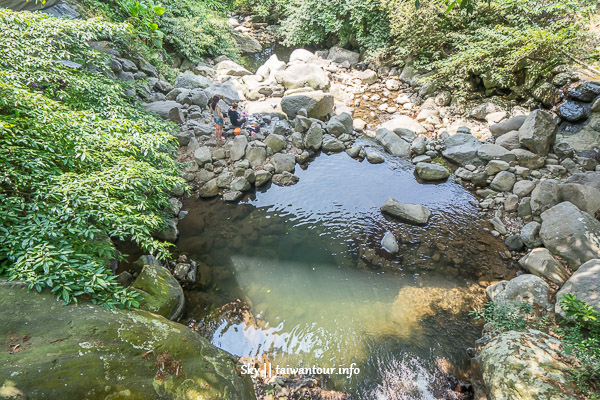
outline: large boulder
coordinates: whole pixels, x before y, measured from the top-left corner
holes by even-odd
[[[281,102],[282,109],[289,119],[293,119],[301,109],[306,109],[308,117],[320,119],[323,119],[331,114],[334,108],[334,99],[331,94],[320,91],[310,91],[307,92],[284,96]]]
[[[504,134],[496,138],[496,144],[502,146],[508,150],[512,150],[520,148],[519,135],[518,131],[514,130]]]
[[[359,53],[344,49],[337,46],[333,46],[329,51],[327,58],[329,60],[337,63],[342,64],[346,62],[351,66],[355,66],[359,61],[360,57]]]
[[[566,183],[574,183],[592,187],[600,191],[600,172],[592,171],[587,171],[589,172],[575,173],[564,182]]]
[[[470,164],[475,165],[483,165],[482,161],[478,156],[478,151],[482,144],[473,136],[469,134],[458,133],[447,138],[444,142],[446,149],[441,153],[444,157],[458,165],[463,166]]]
[[[340,152],[344,150],[345,148],[344,144],[334,136],[333,135],[325,134],[327,135],[323,135],[322,150],[328,152]]]
[[[499,137],[508,133],[512,131],[518,131],[521,127],[527,117],[524,115],[519,115],[490,126],[490,131],[494,137]]]
[[[171,320],[177,320],[183,313],[185,302],[183,291],[177,280],[171,274],[169,270],[161,266],[155,265],[146,265],[130,287],[142,294],[143,300],[140,305],[141,309],[160,315]]]
[[[276,117],[282,120],[287,119],[287,115],[283,111],[281,106],[282,98],[269,98],[264,100],[248,102],[245,107],[246,112],[250,115],[260,115],[262,116],[267,115],[272,117]]]
[[[237,90],[234,85],[231,81],[227,81],[222,83],[214,83],[207,87],[204,91],[210,100],[216,95],[220,96],[225,103],[230,105],[235,102],[239,102],[240,98]]]
[[[519,138],[521,145],[527,148],[531,151],[539,155],[546,156],[555,139],[555,137],[558,127],[551,114],[548,113],[541,110],[535,110],[528,116],[519,130]]]
[[[515,155],[505,148],[499,145],[495,144],[484,144],[479,147],[477,154],[479,158],[485,161],[498,160],[509,162],[517,160]]]
[[[600,222],[592,217],[587,213],[579,210],[576,206],[569,202],[563,202],[547,210],[541,214],[542,222],[540,231],[540,235],[545,247],[549,249],[552,253],[561,257],[568,263],[572,270],[576,270],[584,263],[592,259],[600,258]]]
[[[292,89],[308,87],[318,90],[324,90],[330,88],[330,81],[327,72],[323,70],[320,66],[312,64],[292,64],[284,70],[277,71],[274,76],[277,82],[284,86],[287,90]]]
[[[175,101],[165,100],[167,101],[159,101],[150,103],[146,103],[142,104],[143,108],[148,111],[158,114],[161,118],[166,119],[170,119],[171,116],[174,115],[175,110],[181,110],[182,105]]]
[[[322,145],[323,139],[323,130],[320,124],[315,122],[309,128],[304,139],[304,146],[308,149],[316,151],[320,149]]]
[[[293,173],[295,169],[295,160],[294,155],[281,153],[276,153],[271,159],[272,164],[275,168],[275,173],[278,174],[285,172]]]
[[[262,51],[262,45],[254,38],[247,35],[241,33],[235,30],[232,30],[232,36],[239,46],[242,53],[246,53],[250,54],[257,53]]]
[[[564,317],[565,313],[560,306],[560,301],[563,295],[568,294],[576,295],[579,300],[583,301],[594,308],[598,312],[600,312],[600,259],[592,259],[583,264],[567,281],[557,293],[556,298],[555,312]]]
[[[566,361],[569,357],[560,341],[546,334],[536,330],[521,331],[509,331],[501,334],[492,339],[481,351],[478,355],[484,384],[488,393],[488,400],[575,400],[579,398],[576,394],[578,390],[570,379],[570,371],[571,367]]]
[[[286,140],[284,136],[272,133],[268,136],[267,137],[264,142],[273,152],[273,153],[277,153],[285,149],[286,147]]]
[[[415,168],[418,176],[422,179],[426,181],[430,181],[443,180],[449,177],[450,173],[447,168],[441,165],[437,164],[422,162],[417,163]]]
[[[559,182],[552,179],[548,179],[538,183],[535,188],[531,193],[531,208],[533,215],[539,215],[543,212],[559,203],[560,202],[559,193]]]
[[[559,193],[560,201],[568,201],[577,206],[580,210],[584,211],[593,216],[600,210],[600,191],[594,187],[575,183],[566,183],[559,186]]]
[[[402,157],[406,157],[410,156],[411,151],[409,143],[401,138],[393,132],[389,130],[384,128],[379,128],[376,133],[376,140],[384,146],[387,151],[396,156]]]
[[[568,272],[561,263],[554,258],[548,249],[544,248],[535,248],[519,260],[519,264],[526,270],[535,275],[549,280],[560,286],[568,279]]]
[[[532,169],[537,169],[543,167],[545,162],[545,157],[536,154],[527,150],[518,148],[510,151],[516,155],[517,163],[521,166]]]
[[[494,190],[501,192],[507,192],[511,191],[516,181],[516,177],[515,174],[508,171],[500,171],[494,178],[490,184],[490,187]]]
[[[549,292],[549,285],[539,277],[532,274],[523,274],[507,282],[497,283],[498,289],[489,291],[490,299],[497,307],[514,307],[521,302],[527,302],[543,311],[550,311]]]
[[[349,113],[345,112],[338,115],[334,116],[328,121],[327,125],[327,129],[328,133],[337,137],[343,134],[351,134],[353,130],[353,121],[352,117]]]
[[[556,136],[556,144],[564,144],[569,146],[574,150],[578,152],[593,150],[599,147],[600,139],[600,112],[593,112],[587,122],[586,124],[579,129],[575,131],[571,129],[560,129]]]
[[[191,72],[185,72],[177,77],[175,81],[174,87],[177,88],[189,89],[204,88],[208,87],[213,82],[208,78],[204,76],[198,75]]]
[[[415,135],[421,133],[426,133],[426,131],[420,123],[406,115],[402,115],[385,122],[378,127],[380,128],[384,128],[395,132],[399,130],[405,130],[412,131],[414,140]]]
[[[422,225],[427,223],[431,214],[429,210],[421,205],[415,204],[404,203],[390,197],[380,208],[383,213],[387,214],[400,219],[406,222],[419,225]]]
[[[230,60],[223,60],[216,65],[216,70],[219,75],[232,76],[239,76],[252,75],[252,73],[242,66]]]
[[[27,284],[0,282],[0,305],[2,312],[1,337],[17,341],[19,351],[3,351],[0,356],[0,376],[9,379],[12,385],[22,393],[18,398],[41,399],[122,399],[187,399],[191,394],[207,400],[230,399],[255,400],[250,377],[238,374],[234,357],[212,345],[205,339],[185,326],[168,320],[158,315],[139,310],[110,310],[83,300],[76,306],[64,306],[49,292],[36,293],[27,290]]]

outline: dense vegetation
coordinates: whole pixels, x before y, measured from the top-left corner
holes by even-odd
[[[88,40],[128,36],[128,25],[107,23],[96,20],[75,21],[46,18],[41,14],[15,13],[0,8],[0,199],[0,273],[25,282],[38,291],[48,287],[66,302],[75,301],[79,295],[110,307],[138,305],[136,294],[117,285],[112,272],[106,269],[108,261],[115,257],[115,250],[108,237],[131,239],[144,249],[163,258],[167,253],[168,245],[153,239],[151,234],[164,225],[163,209],[167,204],[168,194],[175,185],[182,185],[173,156],[175,149],[171,126],[133,105],[124,92],[128,85],[105,77],[102,73],[108,68],[103,58],[89,47]]]
[[[422,72],[435,70],[434,79],[449,87],[462,89],[468,85],[485,83],[486,88],[504,90],[520,85],[530,90],[537,79],[564,58],[564,52],[575,51],[585,39],[582,27],[597,4],[590,0],[492,0],[488,1],[476,0],[447,1],[439,0],[339,0],[328,2],[317,0],[237,0],[237,4],[244,10],[270,16],[279,16],[287,44],[295,45],[324,45],[338,41],[344,45],[349,44],[366,53],[367,59],[391,60],[396,66],[408,59],[414,60],[416,68]]]
[[[574,356],[575,361],[570,372],[571,378],[588,398],[595,399],[600,399],[600,314],[592,307],[580,300],[574,295],[564,295],[559,301],[566,314],[566,319],[557,324],[551,320],[535,313],[530,303],[523,302],[512,308],[496,306],[489,302],[483,310],[474,310],[473,314],[475,318],[484,320],[495,333],[500,333],[512,330],[521,331],[528,329],[536,329],[550,334],[561,340],[565,346],[565,350]]]

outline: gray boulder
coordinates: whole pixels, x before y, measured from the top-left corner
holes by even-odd
[[[263,165],[266,159],[267,155],[266,148],[257,146],[253,146],[247,148],[245,155],[246,160],[248,160],[252,168],[255,168]]]
[[[411,150],[414,154],[419,155],[420,155],[424,154],[427,150],[427,138],[423,135],[419,135],[412,141],[411,146]]]
[[[512,150],[520,148],[519,133],[516,129],[515,131],[511,131],[496,138],[496,144],[505,148],[508,150]]]
[[[592,171],[587,171],[589,172],[577,173],[574,174],[565,181],[565,183],[574,183],[592,187],[600,191],[600,172]]]
[[[233,191],[237,191],[242,192],[250,190],[251,186],[251,185],[247,180],[246,178],[242,177],[238,177],[234,179],[233,179],[230,185],[230,189]]]
[[[304,146],[309,149],[316,151],[320,149],[322,145],[323,139],[323,131],[320,124],[315,122],[309,128],[304,139]]]
[[[483,144],[478,148],[477,156],[481,159],[485,161],[495,160],[499,160],[509,162],[516,160],[516,156],[508,150],[501,146],[496,144]]]
[[[509,281],[505,284],[503,289],[493,293],[491,300],[496,306],[503,307],[514,307],[521,302],[527,302],[543,311],[550,311],[549,292],[549,285],[539,277],[531,274],[524,274]]]
[[[165,100],[167,101],[159,101],[151,103],[145,103],[142,105],[145,110],[158,114],[161,118],[165,119],[169,119],[173,109],[181,110],[181,105],[175,101]]]
[[[414,140],[415,134],[426,133],[425,129],[420,123],[406,115],[402,115],[385,122],[378,127],[380,128],[384,128],[394,132],[399,129],[407,130],[412,132],[412,137]]]
[[[196,105],[202,108],[206,108],[208,104],[209,100],[204,90],[199,89],[195,89],[191,91],[191,101],[193,105]]]
[[[319,66],[315,64],[302,64],[291,64],[284,70],[276,71],[274,76],[276,81],[287,89],[295,89],[309,87],[315,90],[325,90],[329,88],[330,82],[327,72]]]
[[[587,112],[586,108],[579,104],[573,101],[567,101],[559,106],[557,110],[557,114],[564,120],[571,122],[576,122],[586,118],[587,116]]]
[[[267,183],[271,180],[272,174],[269,172],[265,170],[257,170],[255,174],[255,186],[258,187],[262,186]]]
[[[533,215],[539,215],[543,212],[559,203],[560,202],[559,193],[559,184],[557,180],[548,179],[538,183],[531,194],[531,208]]]
[[[522,181],[517,181],[513,187],[513,193],[519,197],[525,197],[531,194],[531,193],[535,188],[536,186],[534,182],[527,180],[520,180]]]
[[[400,219],[406,222],[414,224],[422,225],[427,223],[432,213],[426,208],[420,205],[414,204],[404,203],[390,197],[380,208],[383,213],[387,214]]]
[[[577,387],[570,379],[571,366],[567,362],[569,356],[563,345],[558,339],[536,330],[508,331],[493,338],[481,351],[478,356],[480,363],[483,382],[487,390],[488,400],[576,400]]]
[[[244,194],[240,191],[228,191],[224,193],[222,197],[224,201],[229,202],[235,202],[239,200],[243,195]]]
[[[277,153],[285,149],[286,145],[286,141],[285,137],[280,135],[275,134],[271,134],[265,139],[264,143],[274,152],[272,153]]]
[[[281,106],[284,113],[291,119],[295,118],[298,113],[301,109],[305,109],[309,118],[313,118],[322,119],[328,116],[333,112],[334,104],[334,99],[331,94],[320,91],[311,91],[307,92],[289,95],[284,96],[281,102]]]
[[[397,135],[393,132],[385,128],[381,128],[377,130],[376,136],[376,140],[384,146],[387,151],[396,156],[403,157],[408,157],[410,154],[410,144],[406,141],[402,139]]]
[[[525,269],[531,273],[542,278],[544,278],[560,286],[568,279],[568,273],[565,267],[558,261],[554,258],[549,250],[545,248],[535,248],[519,260],[519,264]]]
[[[160,240],[168,241],[173,243],[176,242],[179,235],[179,232],[177,226],[177,221],[175,218],[167,219],[167,225],[160,231],[156,233],[156,237]]]
[[[416,164],[415,168],[418,176],[422,179],[427,181],[431,181],[442,180],[447,179],[450,175],[448,169],[438,164],[428,163],[423,162]]]
[[[241,33],[235,30],[232,30],[232,36],[239,46],[242,53],[252,54],[262,52],[262,45],[257,40],[250,36]]]
[[[296,184],[299,180],[299,178],[295,175],[294,174],[287,171],[282,171],[284,172],[276,174],[272,177],[272,181],[275,185],[282,186],[290,186]]]
[[[175,81],[174,87],[177,88],[191,89],[202,88],[207,88],[213,82],[209,78],[202,76],[189,72],[185,72],[177,77]]]
[[[522,146],[527,148],[536,154],[544,156],[548,154],[550,148],[554,142],[558,127],[553,117],[549,113],[539,110],[535,110],[528,116],[519,130],[519,140]]]
[[[218,194],[219,187],[218,186],[217,178],[213,178],[207,182],[200,188],[199,192],[199,196],[202,198],[209,198],[217,196]]]
[[[519,115],[512,118],[508,119],[496,124],[490,126],[490,131],[494,137],[499,137],[508,133],[512,131],[518,131],[523,124],[527,116],[523,115]]]
[[[347,62],[350,67],[355,66],[359,61],[360,57],[359,53],[344,49],[340,47],[335,46],[330,49],[328,54],[327,59],[333,62],[340,64]]]
[[[520,166],[532,169],[537,169],[543,167],[545,162],[545,157],[540,156],[527,150],[523,149],[515,149],[510,152],[516,155],[517,162]]]
[[[574,204],[581,210],[586,212],[594,217],[600,208],[600,191],[596,188],[575,183],[566,183],[559,186],[559,193],[560,201],[568,201]]]
[[[564,317],[566,316],[560,305],[560,301],[563,295],[568,294],[576,295],[579,300],[583,301],[594,308],[598,312],[600,312],[600,259],[592,259],[581,265],[579,269],[571,276],[557,293],[556,298],[555,313]]]
[[[481,144],[475,137],[469,134],[458,133],[447,138],[444,142],[446,149],[441,153],[444,157],[458,165],[463,166],[470,164],[473,165],[483,165],[482,161],[477,154]]]
[[[345,112],[331,118],[327,124],[327,129],[328,133],[337,137],[343,134],[351,134],[353,130],[353,121],[351,115]]]
[[[197,149],[194,153],[194,159],[199,166],[203,166],[205,164],[212,162],[212,155],[210,150],[211,149],[205,146]]]
[[[367,161],[372,164],[377,164],[384,163],[385,159],[382,155],[375,151],[370,151],[366,153],[366,155]]]
[[[230,155],[231,161],[237,161],[242,159],[245,155],[246,150],[248,143],[246,136],[242,135],[239,135],[234,138],[232,148],[231,146]]]
[[[345,148],[344,144],[334,136],[327,134],[323,136],[322,148],[324,151],[331,152],[340,152],[344,150]]]
[[[588,213],[580,211],[576,206],[569,202],[563,202],[545,211],[541,214],[542,222],[540,231],[540,235],[545,247],[555,254],[567,261],[572,270],[576,270],[584,263],[592,259],[600,258],[600,222],[589,215]]]
[[[219,75],[232,76],[239,76],[252,75],[252,73],[242,66],[230,60],[223,60],[216,65],[216,70]]]
[[[511,191],[516,181],[516,177],[513,173],[506,171],[500,171],[494,178],[490,184],[490,187],[494,190],[501,192],[507,192]]]
[[[295,169],[295,159],[293,155],[289,154],[277,153],[270,159],[275,169],[276,174],[279,174],[283,172],[288,172],[293,173]]]
[[[230,105],[235,102],[239,102],[240,98],[238,93],[232,81],[228,81],[221,83],[213,83],[204,90],[205,93],[210,100],[216,95],[220,96],[225,103]],[[246,109],[251,116],[250,108]]]
[[[526,246],[531,249],[538,247],[543,245],[543,242],[539,235],[541,227],[540,223],[536,221],[532,221],[524,226],[521,230],[520,234],[523,241]]]

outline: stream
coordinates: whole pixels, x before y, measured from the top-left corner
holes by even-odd
[[[304,169],[296,168],[299,183],[289,187],[267,186],[250,194],[236,205],[217,200],[188,199],[183,206],[190,213],[180,224],[178,251],[199,261],[204,288],[187,289],[187,319],[212,327],[209,339],[217,346],[239,357],[268,357],[274,367],[296,367],[346,368],[354,364],[361,372],[350,377],[335,373],[322,376],[324,387],[350,393],[358,399],[432,399],[448,386],[446,373],[466,378],[469,360],[465,351],[479,336],[481,327],[473,324],[468,312],[486,302],[484,287],[489,282],[515,275],[499,253],[506,251],[504,244],[489,233],[489,224],[478,217],[472,194],[451,179],[444,183],[428,184],[417,181],[411,162],[388,155],[374,142],[366,138],[359,141],[370,151],[378,151],[387,159],[383,165],[354,160],[344,153],[329,155],[321,154]],[[430,222],[424,227],[410,225],[383,216],[378,208],[390,196],[404,202],[423,204],[433,212]],[[255,323],[233,322],[216,318],[212,310],[238,298],[247,303],[256,319]],[[382,249],[381,241],[386,230],[395,233],[400,246],[399,254],[390,254]]]

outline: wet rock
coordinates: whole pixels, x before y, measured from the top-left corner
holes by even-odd
[[[169,219],[166,226],[160,231],[156,233],[156,237],[160,240],[168,241],[170,242],[174,242],[178,239],[179,232],[177,228],[177,219]]]
[[[376,164],[383,163],[385,160],[383,156],[382,155],[375,151],[368,151],[366,155],[367,161],[372,164]]]
[[[500,171],[494,178],[490,184],[490,187],[494,190],[501,192],[506,192],[511,191],[516,181],[516,177],[513,173],[506,171]]]
[[[293,173],[295,169],[295,159],[293,155],[287,154],[277,153],[270,159],[275,168],[275,173],[279,174],[285,171]]]
[[[31,337],[31,346],[20,352],[1,352],[0,376],[7,377],[30,399],[91,399],[90,389],[95,388],[99,398],[117,399],[122,398],[175,400],[190,392],[206,399],[219,399],[226,392],[231,399],[242,400],[255,399],[250,378],[239,375],[231,355],[214,347],[203,337],[182,325],[143,310],[110,310],[81,299],[77,306],[62,307],[57,304],[54,294],[48,292],[32,295],[24,284],[1,282],[0,287],[3,321],[0,331],[1,336]],[[162,379],[157,378],[160,362],[165,363]],[[25,314],[32,319],[26,324],[22,323]],[[66,335],[65,326],[70,326]]]
[[[572,101],[567,101],[558,108],[557,113],[560,117],[568,121],[572,122],[576,122],[586,118],[587,114],[586,109],[582,106]]]
[[[489,220],[489,221],[493,226],[496,231],[503,235],[507,233],[506,227],[498,217],[494,217]]]
[[[477,187],[481,187],[482,188],[487,186],[488,174],[485,172],[478,172],[474,173],[470,173],[472,174],[470,181]]]
[[[411,146],[411,150],[414,154],[419,155],[421,155],[425,153],[427,149],[427,138],[423,135],[419,135],[412,141]]]
[[[535,275],[555,283],[560,286],[566,281],[569,275],[565,267],[553,257],[548,249],[539,247],[532,250],[526,255],[519,260],[519,264],[526,270]]]
[[[327,129],[328,133],[337,137],[343,134],[351,134],[353,130],[353,121],[351,115],[345,112],[338,115],[334,116],[328,121],[327,125]]]
[[[548,154],[550,147],[554,142],[556,133],[558,128],[556,123],[553,118],[549,113],[539,110],[535,110],[528,116],[519,130],[519,138],[521,145],[527,148],[536,154],[544,156]]]
[[[567,90],[567,95],[572,99],[588,103],[593,101],[600,93],[600,84],[592,82],[585,82],[580,84],[575,88]]]
[[[275,174],[272,178],[272,182],[277,185],[280,186],[290,186],[296,184],[299,180],[299,178],[295,175],[287,171],[283,171],[282,173]]]
[[[580,211],[576,206],[569,202],[563,202],[546,211],[541,214],[542,222],[540,231],[540,235],[545,247],[549,249],[552,253],[561,257],[567,261],[572,270],[577,270],[581,264],[595,258],[600,258],[600,222],[585,212]]]
[[[233,190],[235,191],[228,191],[223,194],[223,200],[229,202],[235,202],[239,200],[243,195],[242,191],[237,191]],[[237,178],[240,179],[244,179],[242,178]]]
[[[515,307],[521,302],[527,302],[543,311],[550,310],[549,295],[549,285],[539,277],[531,274],[524,274],[513,279],[504,285],[504,289],[496,293],[491,299],[494,304],[499,307]]]
[[[579,269],[569,278],[556,295],[557,302],[555,308],[555,313],[565,318],[565,314],[560,305],[560,301],[563,295],[568,294],[576,295],[578,299],[593,307],[598,312],[600,312],[600,259],[592,259],[581,265]]]
[[[267,183],[271,180],[271,173],[265,170],[257,170],[255,174],[255,186],[258,187],[262,186]]]
[[[420,205],[414,204],[404,203],[390,197],[380,208],[383,213],[393,216],[409,223],[418,224],[425,224],[428,222],[431,212],[426,208]]]
[[[179,199],[175,198],[171,198],[168,200],[168,204],[165,211],[172,216],[177,216],[181,210],[182,206],[182,202]]]
[[[183,312],[185,304],[185,300],[182,288],[177,281],[165,267],[153,265],[146,265],[130,287],[140,292],[144,299],[140,304],[140,309],[160,315],[171,320],[177,320]]]
[[[208,198],[217,196],[218,194],[219,187],[218,186],[217,180],[218,179],[214,178],[207,182],[200,188],[199,192],[199,196],[202,198]]]
[[[450,175],[448,169],[438,164],[426,163],[418,163],[415,168],[418,176],[422,179],[427,181],[431,181],[442,180],[447,179]]]
[[[346,150],[346,152],[350,157],[354,158],[358,158],[360,154],[362,149],[363,149],[362,146],[358,145],[355,145],[350,148]]]
[[[376,140],[384,146],[386,150],[390,152],[393,155],[401,157],[408,157],[410,154],[410,146],[408,142],[402,139],[397,135],[393,132],[389,130],[384,128],[379,128],[376,133]]]
[[[322,148],[324,151],[331,152],[340,152],[344,150],[345,148],[344,144],[342,142],[331,135],[324,135],[323,137]]]
[[[388,252],[394,254],[398,252],[399,250],[399,246],[397,241],[396,238],[392,232],[387,231],[384,236],[382,240],[382,247]]]
[[[577,389],[570,379],[570,365],[567,361],[569,357],[560,341],[544,333],[534,330],[528,330],[523,332],[513,331],[503,333],[493,338],[482,350],[479,355],[482,376],[490,400],[503,400],[507,399],[524,400],[552,399],[557,400],[576,400]]]
[[[251,186],[249,182],[243,177],[238,177],[234,179],[233,179],[231,183],[230,188],[232,191],[238,191],[242,192],[250,190]]]
[[[532,94],[534,98],[542,103],[545,107],[551,108],[559,102],[561,98],[560,93],[552,83],[543,81],[533,89]]]
[[[559,183],[555,180],[550,179],[539,182],[531,194],[531,208],[533,215],[539,215],[543,212],[554,206],[560,202],[559,191]]]

